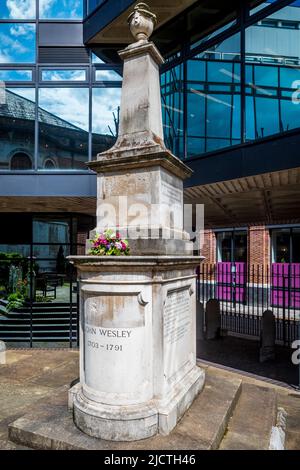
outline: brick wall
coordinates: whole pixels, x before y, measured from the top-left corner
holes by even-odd
[[[248,263],[251,265],[262,265],[266,266],[270,264],[270,239],[269,230],[264,226],[250,226],[248,232]]]
[[[215,233],[211,230],[204,230],[204,242],[202,248],[200,252],[200,255],[205,257],[204,263],[207,264],[211,264],[216,263],[216,237]]]
[[[261,226],[249,226],[248,231],[248,264],[253,265],[270,265],[270,241],[269,230],[263,225]],[[204,264],[213,264],[217,262],[216,255],[216,235],[213,230],[204,230],[204,242],[200,254],[205,257]]]
[[[82,244],[85,246],[78,246],[77,249],[77,255],[85,255],[85,247],[86,241],[88,237],[88,233],[86,232],[78,232],[77,235],[77,242],[78,244]]]

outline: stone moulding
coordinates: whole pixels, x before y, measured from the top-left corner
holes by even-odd
[[[138,153],[142,149],[137,146],[136,150],[129,146],[127,150],[115,148],[113,151],[109,151],[99,155],[97,160],[88,163],[89,168],[98,173],[112,173],[121,172],[125,170],[129,172],[131,170],[157,166],[160,166],[183,179],[189,178],[194,172],[178,158],[173,155],[170,151],[161,149],[150,154],[151,146],[145,146],[145,153]]]

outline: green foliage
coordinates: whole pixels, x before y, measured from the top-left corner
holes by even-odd
[[[9,270],[11,265],[18,266],[22,267],[23,279],[30,269],[31,264],[29,259],[19,254],[14,252],[10,253],[0,252],[0,283],[5,286],[7,292],[10,292],[9,285]],[[33,271],[37,274],[39,270],[39,266],[34,260],[32,264]],[[23,292],[26,290],[21,286],[20,290]]]
[[[18,308],[22,308],[23,307],[25,303],[25,299],[21,292],[17,292],[10,294],[7,299],[8,303],[6,307],[7,311],[11,311]]]
[[[48,297],[40,296],[36,296],[35,302],[40,303],[48,303],[52,301],[52,299]]]

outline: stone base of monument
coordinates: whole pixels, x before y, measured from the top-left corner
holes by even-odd
[[[84,396],[80,384],[73,387],[69,392],[71,396],[68,401],[73,410],[74,421],[78,428],[91,436],[107,440],[118,441],[133,441],[148,438],[157,434],[168,435],[175,427],[178,421],[190,406],[204,385],[205,375],[203,370],[196,367],[182,382],[176,389],[174,395],[164,402],[148,403],[141,405],[123,406],[105,405],[89,400]]]
[[[130,441],[148,438],[158,433],[165,435],[170,433],[203,387],[205,375],[203,370],[196,366],[196,302],[195,269],[201,258],[189,256],[165,256],[95,257],[88,256],[70,258],[78,269],[80,285],[80,328],[81,332],[80,343],[80,382],[71,389],[69,395],[69,406],[73,406],[74,421],[78,428],[91,436],[114,441]]]

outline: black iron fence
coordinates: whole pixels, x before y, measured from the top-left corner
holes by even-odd
[[[20,247],[16,245],[6,247],[6,253],[0,250],[0,339],[6,342],[8,346],[37,347],[77,347],[79,343],[79,296],[76,270],[67,259],[67,254],[75,254],[83,250],[84,246],[79,244],[37,243]],[[66,256],[61,255],[64,248]],[[42,256],[38,255],[42,250]]]
[[[299,337],[300,303],[300,263],[276,263],[269,265],[248,265],[244,263],[217,263],[215,264],[202,264],[198,271],[197,294],[198,300],[204,304],[210,299],[218,299],[220,303],[222,329],[233,333],[258,337],[260,336],[262,314],[266,310],[271,310],[275,316],[276,326],[276,341],[289,345]]]

